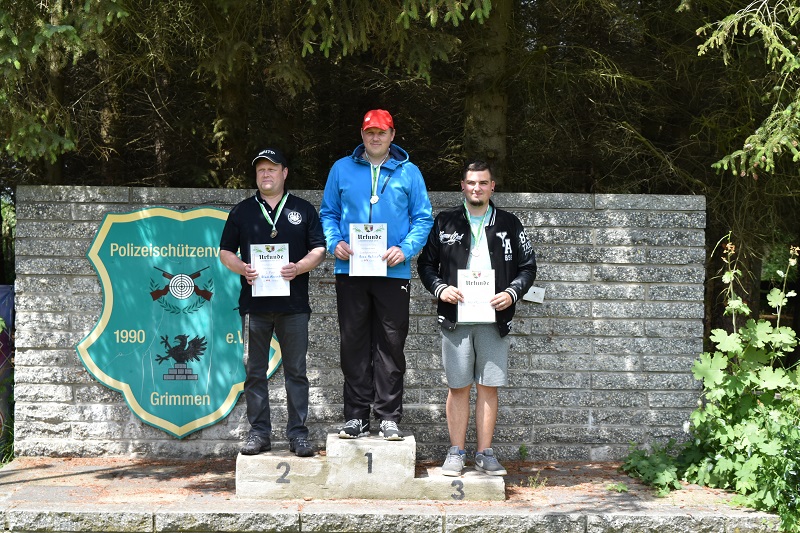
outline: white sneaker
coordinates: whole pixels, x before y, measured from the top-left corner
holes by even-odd
[[[398,428],[396,422],[387,420],[381,421],[380,427],[379,436],[384,438],[386,440],[399,441],[404,439],[402,432]]]

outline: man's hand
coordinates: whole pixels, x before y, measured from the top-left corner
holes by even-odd
[[[506,309],[512,305],[513,301],[511,295],[507,292],[503,291],[495,295],[490,301],[490,303],[494,309],[499,311]]]
[[[248,284],[252,285],[258,276],[258,272],[252,268],[251,264],[244,264],[244,276]]]
[[[442,292],[440,295],[440,298],[443,302],[455,304],[464,301],[463,293],[456,287],[449,284]]]
[[[289,281],[293,280],[298,274],[299,270],[295,263],[288,263],[281,268],[281,275],[284,280]]]
[[[405,256],[402,250],[397,246],[393,246],[388,249],[386,253],[382,256],[382,260],[386,261],[388,266],[392,267],[405,261]]]
[[[341,240],[337,245],[334,250],[333,254],[336,258],[347,261],[353,255],[353,251],[349,245],[345,241]]]

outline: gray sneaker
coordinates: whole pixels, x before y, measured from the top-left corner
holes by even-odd
[[[499,462],[495,457],[492,448],[487,448],[482,452],[477,452],[475,456],[475,469],[478,471],[483,472],[489,475],[498,476],[507,475],[507,471]]]
[[[451,446],[448,450],[447,455],[441,469],[441,473],[446,476],[451,476],[455,477],[460,476],[465,465],[465,453],[460,453],[458,446]]]

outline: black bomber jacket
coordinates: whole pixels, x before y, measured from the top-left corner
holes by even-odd
[[[426,244],[418,258],[418,270],[422,283],[438,300],[439,323],[446,329],[454,330],[457,319],[457,305],[444,302],[438,298],[447,285],[457,285],[457,270],[466,268],[471,245],[471,233],[465,207],[461,206],[438,213]],[[511,296],[513,304],[506,309],[496,312],[496,323],[501,337],[509,333],[516,303],[531,287],[535,279],[537,268],[533,246],[518,218],[511,213],[498,209],[490,202],[492,209],[491,218],[485,229],[491,264],[495,272],[495,292],[507,291]]]

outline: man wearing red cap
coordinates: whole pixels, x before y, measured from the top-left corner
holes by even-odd
[[[393,143],[395,132],[392,117],[388,111],[377,109],[365,113],[360,134],[363,141],[352,154],[335,162],[330,171],[323,195],[320,214],[328,251],[336,257],[335,267],[338,317],[340,329],[340,357],[344,380],[344,424],[339,433],[340,438],[356,438],[370,434],[370,406],[380,425],[379,435],[388,440],[403,440],[403,435],[397,426],[402,416],[403,378],[405,371],[404,347],[409,325],[411,258],[420,251],[433,224],[430,202],[422,175],[404,150]],[[361,275],[351,271],[354,252],[351,241],[351,230],[382,231],[385,223],[386,250],[379,259],[385,263],[385,274]]]

